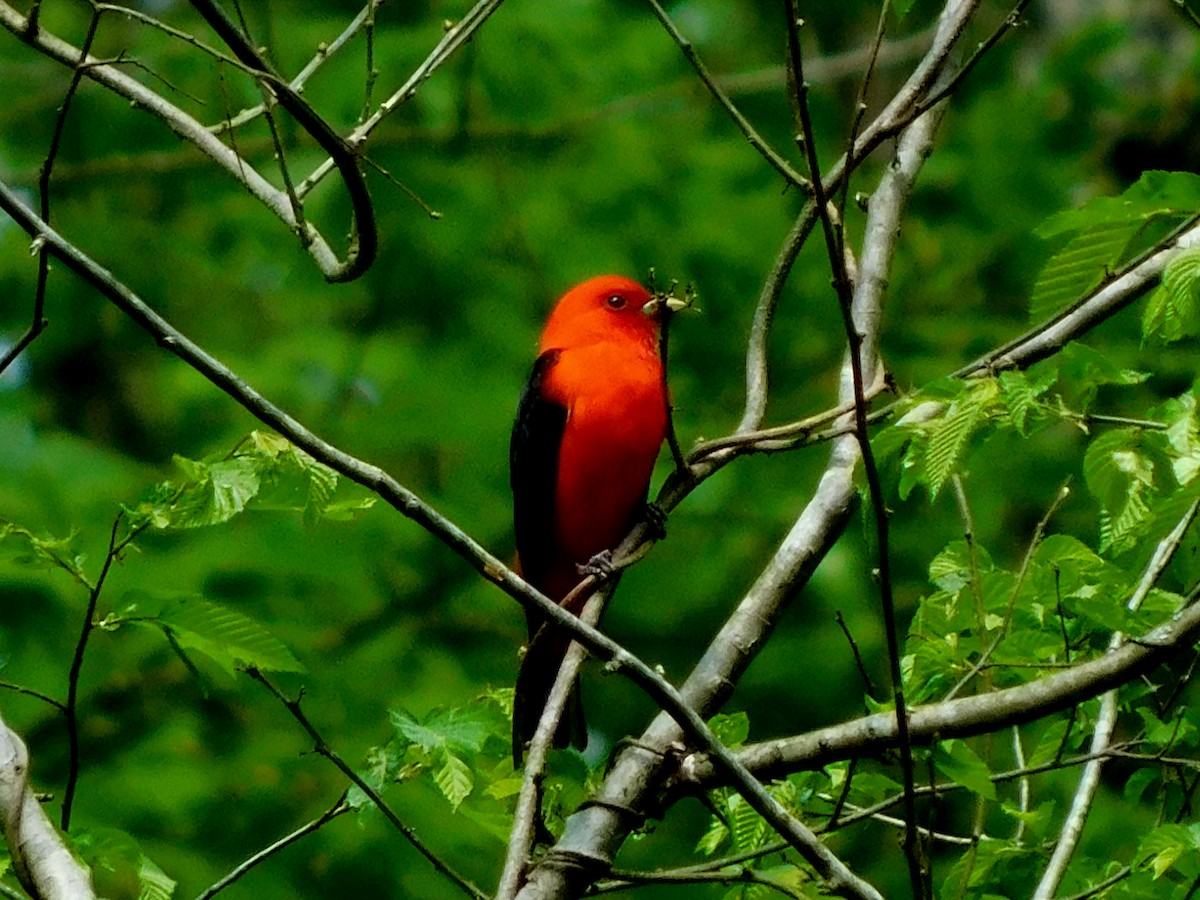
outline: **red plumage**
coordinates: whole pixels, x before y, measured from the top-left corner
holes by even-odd
[[[538,357],[521,398],[513,430],[510,459],[516,541],[523,577],[553,600],[562,601],[582,578],[578,568],[600,552],[614,548],[632,527],[644,508],[653,467],[665,435],[668,414],[658,344],[659,306],[643,286],[620,276],[599,276],[574,287],[557,302],[542,335]],[[537,723],[569,641],[556,633],[536,637],[544,619],[529,615],[530,644],[518,676],[514,715],[514,757],[518,760]],[[557,742],[582,745],[586,738],[577,696]]]

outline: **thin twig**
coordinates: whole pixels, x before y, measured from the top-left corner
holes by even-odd
[[[333,806],[316,818],[305,824],[249,857],[204,891],[197,896],[196,900],[209,900],[234,883],[256,866],[302,838],[317,831],[330,821],[352,809],[344,794]]]
[[[374,113],[351,132],[346,139],[346,145],[356,152],[362,147],[376,127],[398,107],[412,98],[423,83],[462,46],[467,43],[476,30],[499,8],[504,0],[480,0],[459,21],[449,26],[442,38],[426,58],[400,87],[380,105]],[[316,168],[297,188],[298,195],[304,198],[337,164],[332,156]]]
[[[995,637],[968,671],[951,689],[945,696],[946,700],[952,699],[982,671],[989,671],[991,658],[1010,631],[1014,610],[1035,553],[1040,544],[1050,520],[1070,494],[1069,484],[1072,478],[1067,478],[1060,486],[1048,508],[1035,527],[1016,578],[1013,589],[1010,593],[1004,623]],[[985,633],[981,631],[980,638],[982,643]],[[990,682],[986,686],[990,688]]]
[[[1190,8],[1186,0],[1169,0],[1169,2],[1179,10],[1186,20],[1196,27],[1200,29],[1200,15]]]
[[[851,649],[856,666],[863,684],[864,691],[868,697],[873,697],[875,689],[867,671],[857,644],[844,619],[841,610],[836,610],[835,615],[835,620],[845,637]]]
[[[250,667],[245,670],[247,675],[267,688],[311,738],[314,752],[331,762],[347,779],[361,790],[411,845],[441,874],[474,900],[489,900],[485,893],[442,861],[419,837],[414,830],[403,822],[381,797],[326,741],[304,712],[301,704],[303,692],[295,699],[288,698],[258,669]]]
[[[287,195],[277,189],[193,117],[115,66],[89,57],[82,68],[86,77],[159,119],[173,132],[193,145],[245,187],[250,194],[292,230],[297,227]],[[30,32],[27,20],[8,3],[0,0],[0,26],[21,38],[47,57],[66,66],[78,67],[80,55],[77,48],[40,28]],[[303,245],[326,278],[334,280],[344,276],[349,264],[339,260],[325,239],[310,224],[302,239]]]
[[[903,782],[906,793],[904,847],[914,899],[927,896],[926,883],[927,865],[920,847],[916,816],[912,749],[908,734],[908,721],[901,670],[901,654],[892,589],[890,565],[888,515],[882,484],[871,447],[868,429],[864,379],[863,338],[854,314],[853,291],[847,272],[843,233],[830,217],[807,100],[808,86],[805,81],[798,32],[801,25],[794,0],[785,0],[788,52],[793,74],[792,84],[814,203],[819,211],[834,284],[847,338],[854,400],[855,434],[874,512],[878,582],[888,650],[892,694],[895,710]]]
[[[529,746],[522,782],[501,875],[494,900],[512,900],[524,881],[525,871],[531,856],[540,814],[541,788],[551,747],[560,721],[568,703],[586,654],[582,645],[571,641],[560,665]],[[606,591],[596,591],[588,600],[580,614],[581,620],[592,626],[598,622],[607,599]],[[573,598],[569,596],[562,601],[564,605]]]
[[[40,168],[38,181],[39,213],[44,222],[51,222],[51,205],[50,184],[52,171],[60,148],[67,117],[84,72],[101,17],[99,12],[94,12],[90,20],[69,85],[59,108],[46,157]],[[49,256],[42,246],[37,245],[38,269],[31,324],[24,335],[0,358],[0,374],[4,371],[45,328],[48,323],[44,314],[46,293],[49,271]]]
[[[975,51],[944,84],[915,106],[918,115],[936,105],[956,90],[988,51],[990,51],[1001,38],[1021,24],[1021,16],[1030,0],[1019,0],[1002,24],[977,47]]]
[[[323,64],[343,48],[366,24],[369,16],[373,16],[375,10],[383,0],[371,0],[333,41],[320,45],[316,53],[308,63],[288,84],[293,91],[301,91],[306,83],[320,68]],[[263,114],[272,101],[268,100],[262,104],[242,110],[236,115],[210,127],[212,133],[219,134],[227,130],[237,128]]]
[[[679,30],[671,18],[657,0],[647,0],[655,15],[681,51],[704,85],[742,132],[751,146],[791,185],[807,192],[811,189],[805,179],[777,152],[770,145],[744,116],[708,71],[691,43]]]
[[[353,216],[351,237],[344,265],[325,276],[332,282],[352,281],[363,274],[374,262],[378,249],[378,234],[373,206],[355,152],[312,107],[275,72],[269,63],[244,33],[228,16],[215,0],[191,0],[192,5],[244,65],[251,67],[260,83],[332,159],[341,176],[351,203]],[[287,193],[289,203],[298,204],[298,194],[289,183]],[[309,231],[298,218],[295,228],[302,238]]]
[[[1104,759],[1097,758],[1086,765],[1074,794],[1071,807],[1062,825],[1055,848],[1033,895],[1034,900],[1052,900],[1064,877],[1079,840],[1098,787]],[[1126,606],[1131,612],[1138,609],[1169,564],[1200,509],[1200,499],[1196,499],[1168,535],[1159,542]],[[1092,739],[1091,750],[1093,755],[1106,748],[1116,724],[1117,710],[1117,690],[1113,689],[1103,696]],[[1125,642],[1125,636],[1119,631],[1113,634],[1108,646],[1110,655],[1120,649]]]
[[[64,832],[69,831],[72,808],[80,771],[80,750],[78,720],[78,694],[81,671],[89,638],[95,626],[94,619],[98,600],[111,566],[125,547],[140,533],[141,529],[135,529],[119,542],[117,535],[124,516],[123,511],[115,517],[110,533],[108,549],[100,572],[90,592],[79,637],[77,641],[68,675],[67,696],[65,712],[69,746],[68,770],[61,811],[60,826]]]
[[[0,689],[8,690],[36,698],[50,705],[59,711],[65,713],[67,708],[65,704],[50,696],[38,691],[11,682],[0,680]]]

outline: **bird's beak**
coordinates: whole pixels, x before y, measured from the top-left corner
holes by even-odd
[[[655,296],[642,307],[642,312],[649,316],[658,316],[664,307],[671,312],[677,312],[689,306],[686,300],[671,296]]]

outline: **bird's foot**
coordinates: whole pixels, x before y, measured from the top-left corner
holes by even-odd
[[[649,536],[656,541],[660,541],[666,538],[666,525],[668,514],[661,506],[653,502],[646,502],[643,513],[649,530]]]
[[[580,575],[593,577],[598,581],[604,581],[613,576],[617,570],[610,550],[604,550],[590,558],[587,562],[576,567]]]

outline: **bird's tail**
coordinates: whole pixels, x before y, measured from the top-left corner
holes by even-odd
[[[521,664],[515,686],[513,714],[513,757],[515,766],[521,766],[525,746],[532,739],[569,645],[569,638],[560,630],[546,623],[537,628],[531,616],[530,626],[531,638]],[[554,738],[554,746],[561,748],[569,746],[582,750],[588,740],[579,683],[576,679]]]

